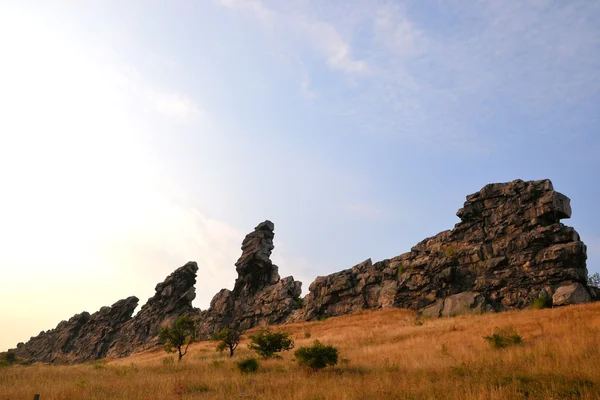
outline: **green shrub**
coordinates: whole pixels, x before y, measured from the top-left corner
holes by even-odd
[[[296,360],[299,365],[306,366],[316,371],[316,370],[324,368],[329,365],[336,365],[338,360],[338,350],[332,346],[327,346],[316,340],[312,346],[299,348],[295,353]]]
[[[552,299],[548,297],[542,296],[535,298],[532,303],[531,306],[532,309],[538,309],[551,308],[552,306]]]
[[[181,316],[174,322],[173,326],[160,328],[159,333],[159,341],[165,344],[165,351],[168,353],[178,353],[178,360],[180,361],[187,352],[189,345],[197,340],[195,322],[188,316]]]
[[[236,363],[237,367],[240,371],[242,373],[252,373],[257,371],[259,366],[259,362],[256,358],[250,357],[251,358],[246,358]]]
[[[270,358],[275,356],[275,353],[293,349],[294,345],[294,342],[289,333],[285,332],[274,332],[268,329],[263,329],[257,334],[250,336],[251,343],[247,346],[251,349],[257,352],[262,358]]]
[[[589,286],[600,287],[600,273],[596,272],[596,273],[589,275],[588,274],[587,282]]]
[[[303,300],[302,298],[298,297],[299,298],[294,298],[294,309],[299,309],[303,308],[304,305]]]
[[[514,330],[509,330],[496,328],[494,334],[489,336],[485,336],[484,339],[494,348],[499,349],[521,344],[522,340],[521,336],[517,334]]]
[[[229,356],[232,357],[236,348],[238,347],[242,332],[233,329],[227,328],[223,328],[212,336],[212,340],[220,341],[219,342],[215,350],[222,352],[226,349],[229,349]]]
[[[404,273],[405,272],[405,268],[402,263],[400,263],[397,269],[397,275],[400,275]]]

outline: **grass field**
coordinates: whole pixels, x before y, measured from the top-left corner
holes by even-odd
[[[297,347],[311,344],[316,339],[340,348],[340,364],[315,373],[297,366],[293,359],[293,351],[282,354],[282,359],[262,361],[258,372],[246,376],[238,372],[235,362],[252,354],[244,341],[232,359],[215,351],[215,344],[211,342],[196,343],[179,364],[159,348],[124,359],[104,360],[75,366],[33,365],[26,366],[16,365],[0,368],[0,400],[32,399],[35,393],[41,394],[40,400],[85,399],[349,399],[600,399],[600,303],[556,309],[533,310],[431,320],[416,323],[416,313],[396,309],[363,313],[316,322],[291,324],[274,328],[292,332]],[[503,349],[495,349],[482,337],[492,334],[496,327],[515,330],[522,338],[524,343]]]

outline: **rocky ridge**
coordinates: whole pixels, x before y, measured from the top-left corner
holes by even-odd
[[[528,307],[537,297],[543,297],[557,306],[597,300],[600,296],[600,289],[587,287],[586,248],[574,229],[563,225],[560,220],[571,216],[570,199],[554,190],[550,180],[491,184],[469,196],[457,215],[461,220],[454,228],[422,241],[405,254],[374,263],[369,259],[349,269],[316,279],[310,286],[306,297],[301,299],[301,283],[290,277],[280,279],[277,266],[269,259],[273,249],[274,225],[269,220],[259,224],[242,242],[242,254],[235,264],[238,275],[233,290],[224,289],[215,295],[208,310],[199,312],[190,305],[195,296],[197,264],[191,261],[175,271],[155,288],[156,293],[132,319],[138,300],[135,296],[122,300],[91,315],[83,312],[17,347],[16,354],[36,361],[53,362],[80,362],[109,356],[120,357],[157,345],[158,329],[181,315],[192,315],[198,323],[199,334],[205,338],[224,327],[243,330],[257,326],[347,314],[362,310],[395,307],[408,308],[433,317],[514,309]]]

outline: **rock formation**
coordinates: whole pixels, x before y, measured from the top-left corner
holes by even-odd
[[[104,307],[92,315],[86,312],[74,316],[67,321],[62,321],[55,329],[44,332],[24,343],[18,344],[14,354],[35,361],[61,363],[82,362],[102,358],[106,356],[119,357],[128,355],[135,351],[144,350],[159,343],[157,337],[160,326],[169,323],[181,315],[196,313],[190,304],[195,296],[195,279],[198,268],[196,262],[190,262],[170,274],[164,281],[156,286],[156,293],[132,319],[132,315],[138,304],[138,298],[132,297],[119,301],[110,307]]]
[[[155,287],[155,295],[151,297],[136,315],[122,326],[107,352],[107,356],[114,357],[126,356],[136,351],[140,351],[152,347],[158,343],[158,335],[160,327],[170,324],[178,317],[184,315],[193,315],[197,313],[191,304],[196,295],[195,291],[196,275],[198,267],[196,262],[191,261],[176,270]]]
[[[574,284],[577,290],[575,294],[560,297],[558,304],[589,301],[591,291],[586,285],[586,248],[575,230],[560,223],[560,219],[571,217],[570,199],[554,190],[549,180],[527,182],[518,180],[508,183],[487,185],[480,191],[468,196],[464,206],[457,214],[461,220],[453,229],[424,240],[412,248],[410,252],[373,264],[368,260],[348,270],[317,278],[310,286],[300,318],[313,319],[323,316],[338,315],[368,308],[400,307],[421,310],[428,315],[437,316],[528,307],[535,298],[565,291],[562,287]]]
[[[282,323],[300,306],[301,282],[295,281],[292,276],[280,279],[277,266],[272,263],[270,256],[273,249],[274,225],[271,221],[264,221],[255,228],[253,232],[247,235],[242,244],[242,254],[235,265],[238,275],[233,290],[222,289],[212,300],[210,307],[200,318],[200,331],[205,337],[224,327],[233,328],[243,330],[256,326]]]
[[[549,180],[527,182],[517,180],[509,183],[491,184],[469,196],[457,215],[461,220],[454,228],[420,242],[407,253],[375,263],[369,259],[349,269],[316,279],[310,286],[308,296],[300,300],[301,284],[290,277],[281,279],[270,258],[273,249],[274,225],[269,220],[260,224],[243,240],[241,256],[235,265],[238,275],[233,290],[224,289],[215,295],[208,310],[199,313],[190,305],[195,296],[197,264],[191,261],[175,271],[155,288],[156,292],[135,316],[130,318],[139,300],[134,297],[122,300],[91,315],[85,312],[59,324],[55,329],[42,333],[25,344],[20,343],[15,351],[16,355],[37,361],[54,362],[79,362],[108,356],[121,357],[157,345],[159,327],[173,322],[180,315],[191,315],[196,319],[200,335],[205,338],[224,327],[243,330],[257,326],[346,314],[362,310],[395,307],[412,309],[433,317],[523,308],[529,306],[537,297],[544,297],[556,306],[581,303],[600,299],[600,289],[587,286],[586,248],[575,230],[560,223],[561,219],[571,217],[570,199],[554,190]]]
[[[26,343],[19,343],[14,353],[21,357],[37,361],[63,363],[89,361],[106,356],[108,348],[124,323],[130,319],[138,303],[138,297],[129,297],[114,304],[110,307],[103,307],[97,312],[91,315],[85,312],[76,315],[67,321],[60,322],[56,328],[45,332],[41,332],[38,336],[32,338]]]

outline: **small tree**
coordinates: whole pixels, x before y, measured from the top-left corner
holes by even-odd
[[[294,342],[289,333],[285,332],[274,332],[268,329],[263,329],[257,334],[250,336],[251,343],[247,346],[251,349],[256,351],[261,357],[266,358],[272,357],[279,352],[293,349],[294,345]]]
[[[587,280],[589,286],[600,287],[600,273],[596,272],[596,273],[589,275]]]
[[[338,358],[338,350],[332,346],[327,346],[316,340],[312,346],[308,347],[302,347],[295,351],[295,355],[297,362],[301,365],[309,367],[315,371],[324,368],[329,365],[333,366],[333,365],[337,364]]]
[[[188,316],[182,316],[175,321],[172,327],[162,327],[159,332],[159,340],[165,344],[165,351],[168,353],[173,353],[178,352],[178,361],[180,361],[187,352],[190,344],[197,340],[196,329],[194,321]]]
[[[223,328],[212,336],[212,340],[219,341],[216,350],[221,352],[225,350],[225,349],[229,349],[229,356],[232,357],[236,348],[238,347],[240,339],[242,332],[233,329],[227,328]]]

